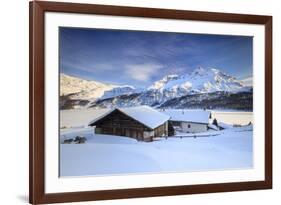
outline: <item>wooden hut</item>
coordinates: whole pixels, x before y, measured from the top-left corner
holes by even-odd
[[[131,137],[136,139],[140,141],[152,141],[156,137],[168,136],[169,132],[169,125],[168,121],[170,117],[167,115],[147,106],[140,106],[136,107],[124,108],[119,108],[113,109],[96,119],[95,119],[89,123],[89,126],[95,126],[95,134],[101,134],[114,135]]]

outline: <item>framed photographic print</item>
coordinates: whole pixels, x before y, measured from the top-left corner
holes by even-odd
[[[272,16],[267,16],[160,9],[33,1],[30,5],[30,203],[35,204],[159,196],[264,189],[271,189],[272,182]]]

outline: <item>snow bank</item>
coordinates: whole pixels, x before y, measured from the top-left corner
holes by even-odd
[[[88,126],[88,123],[92,120],[97,118],[103,115],[111,109],[75,109],[73,110],[61,110],[60,113],[60,128],[83,127]]]
[[[78,136],[82,136],[87,138],[86,144],[60,144],[60,176],[67,176],[104,175],[128,174],[164,172],[176,172],[199,171],[215,170],[236,169],[245,169],[252,168],[253,164],[253,125],[234,128],[231,126],[224,130],[218,131],[210,130],[199,135],[195,138],[190,134],[181,138],[177,136],[166,139],[161,138],[156,141],[148,143],[144,142],[139,142],[134,139],[125,137],[108,135],[94,135],[94,128],[85,127],[90,121],[101,116],[110,109],[87,109],[83,110],[65,110],[60,112],[60,120],[61,126],[69,127],[66,129],[61,129],[61,141]],[[222,118],[217,118],[219,122],[229,122],[229,118],[223,118],[227,115],[223,113]],[[235,122],[239,122],[239,116],[245,115],[235,114]],[[148,114],[142,112],[142,115],[149,119]]]
[[[238,169],[245,169],[252,168],[253,164],[253,150],[252,129],[251,125],[246,127],[234,128],[221,131],[214,131],[219,135],[214,135],[207,137],[200,137],[194,138],[190,137],[178,138],[180,137],[162,138],[150,143],[143,142],[139,142],[134,139],[119,136],[90,134],[88,128],[84,131],[80,129],[78,133],[85,136],[89,134],[88,139],[85,144],[61,144],[60,149],[60,176],[76,176],[99,175],[133,174],[163,172],[176,172],[199,171],[215,170]]]
[[[231,111],[212,111],[212,119],[216,118],[218,122],[220,122],[228,124],[237,124],[246,125],[250,123],[248,122],[252,122],[253,124],[253,113],[251,112],[232,111]]]

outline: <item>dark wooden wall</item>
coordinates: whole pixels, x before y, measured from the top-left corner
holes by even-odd
[[[96,126],[97,133],[124,136],[130,137],[134,138],[138,140],[143,140],[143,133],[144,131],[148,131],[152,130],[150,129],[144,125],[130,117],[121,112],[117,110],[116,110],[111,113],[102,119],[93,124],[97,125]]]

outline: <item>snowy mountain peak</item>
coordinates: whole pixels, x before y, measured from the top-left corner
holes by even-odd
[[[198,67],[198,68],[194,70],[191,72],[191,76],[197,76],[195,77],[204,76],[209,76],[211,78],[215,76],[220,76],[224,78],[231,78],[235,79],[235,78],[225,73],[218,69],[209,67],[205,68],[202,67]]]
[[[104,92],[104,96],[103,94],[102,99],[110,98],[122,95],[123,95],[127,94],[125,95],[136,93],[140,91],[133,86],[127,85],[122,86],[116,87],[110,90]]]
[[[108,84],[95,81],[91,81],[82,79],[64,74],[60,74],[60,94],[61,96],[68,95],[72,95],[71,99],[91,100],[93,100],[99,98],[103,95],[105,91],[110,90],[118,86],[115,85],[109,84]]]
[[[164,81],[174,80],[179,78],[179,76],[175,74],[171,74],[173,75],[168,75],[163,78]]]
[[[60,94],[62,97],[62,106],[67,107],[73,107],[73,105],[76,101],[79,106],[93,107],[97,106],[106,107],[111,107],[117,105],[120,107],[127,107],[141,105],[160,106],[167,101],[171,104],[170,100],[180,98],[188,95],[189,96],[196,94],[205,95],[203,94],[222,93],[217,95],[223,95],[224,92],[230,93],[247,92],[252,93],[251,79],[239,80],[215,68],[207,68],[199,67],[187,74],[181,75],[174,74],[165,76],[161,79],[155,82],[146,89],[138,89],[128,85],[115,85],[92,81],[84,80],[63,74],[61,74],[60,82]]]
[[[253,85],[253,78],[251,77],[250,77],[240,80],[240,82],[242,85],[252,87]]]
[[[153,83],[154,84],[147,89],[152,90],[158,90],[162,92],[167,91],[172,91],[177,92],[179,96],[184,95],[190,93],[203,93],[220,91],[237,92],[245,87],[235,78],[219,70],[220,69],[198,67],[189,74],[183,75],[182,76],[176,75],[170,75],[166,76],[162,79]]]
[[[110,98],[121,95],[127,94],[131,94],[136,92],[140,92],[135,87],[128,85],[116,85],[98,82],[96,81],[91,81],[82,79],[64,74],[60,74],[60,95],[63,96],[67,95],[71,95],[70,98],[76,100],[86,100],[93,101],[98,99],[101,98],[105,99],[106,98]]]
[[[164,89],[167,84],[172,81],[178,80],[179,78],[179,76],[177,75],[168,75],[166,76],[160,80],[155,82],[154,83],[154,84],[149,87],[148,90],[153,90]]]
[[[201,75],[207,72],[207,69],[202,68],[204,67],[199,66],[199,67],[193,70],[191,74],[194,75]]]

